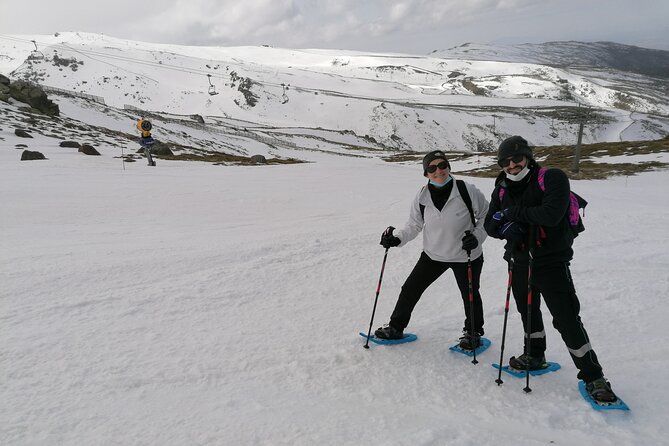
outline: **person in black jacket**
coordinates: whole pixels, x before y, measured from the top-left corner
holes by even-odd
[[[577,377],[586,383],[586,388],[592,397],[599,402],[616,402],[617,398],[606,379],[579,315],[580,307],[569,268],[573,253],[572,247],[574,235],[568,219],[570,187],[567,175],[561,169],[544,169],[543,174],[543,187],[539,185],[538,177],[540,166],[533,157],[532,149],[523,137],[514,136],[504,140],[499,146],[498,161],[502,171],[497,178],[484,224],[487,233],[492,237],[506,240],[504,257],[512,268],[512,285],[513,295],[525,329],[525,353],[517,357],[510,357],[509,364],[512,368],[520,370],[538,370],[548,366],[545,358],[546,338],[540,305],[541,295],[553,317],[553,325],[560,333],[579,372]],[[531,333],[527,334],[528,286],[528,270],[532,256],[531,285],[533,299],[531,307]]]

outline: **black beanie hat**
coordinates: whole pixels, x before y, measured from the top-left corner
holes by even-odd
[[[504,159],[505,159],[517,154],[521,154],[526,156],[530,159],[533,159],[532,149],[526,140],[520,136],[516,135],[508,138],[503,141],[500,145],[498,150],[497,157],[498,161]]]
[[[445,160],[448,165],[449,170],[450,168],[450,164],[448,161],[444,152],[440,150],[436,150],[428,153],[423,159],[422,163],[423,165],[424,175],[427,175],[427,169],[431,162],[437,159],[441,159]]]

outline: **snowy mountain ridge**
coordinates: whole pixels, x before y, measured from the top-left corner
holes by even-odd
[[[472,60],[485,60],[509,62],[532,63],[560,67],[585,67],[618,70],[662,78],[669,78],[669,51],[644,48],[610,42],[597,42],[560,41],[538,44],[491,45],[468,43],[444,50],[435,50],[429,54],[436,57]]]
[[[590,142],[662,138],[669,130],[669,103],[666,80],[609,69],[562,68],[534,63],[475,60],[471,52],[460,58],[307,49],[301,50],[261,47],[190,47],[129,41],[98,34],[59,33],[49,36],[0,36],[0,74],[101,99],[108,108],[131,110],[133,115],[146,111],[184,116],[203,115],[207,124],[201,136],[226,153],[245,153],[246,145],[233,139],[224,145],[215,143],[212,127],[228,133],[250,132],[257,143],[259,132],[273,132],[277,144],[265,151],[281,153],[280,145],[301,146],[305,140],[299,133],[319,136],[321,143],[306,144],[308,149],[337,151],[341,139],[349,139],[352,145],[381,151],[442,149],[476,151],[494,149],[499,140],[511,134],[523,134],[536,145],[574,144],[576,124],[586,107],[591,110],[583,141]]]

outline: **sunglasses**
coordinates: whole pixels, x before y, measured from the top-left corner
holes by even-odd
[[[437,169],[445,170],[449,167],[449,163],[445,161],[443,161],[438,164],[434,165],[429,165],[426,169],[428,173],[432,173],[436,172]]]
[[[498,161],[498,165],[503,168],[508,167],[512,161],[516,164],[522,162],[525,157],[525,155],[521,154],[517,154],[508,158],[502,159]]]

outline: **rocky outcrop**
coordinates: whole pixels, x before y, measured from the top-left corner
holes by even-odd
[[[5,101],[3,102],[8,102],[10,97],[9,92],[10,79],[1,74],[0,75],[0,100]]]
[[[10,96],[18,101],[23,102],[29,105],[33,108],[48,116],[59,116],[59,106],[49,99],[43,89],[37,85],[21,80],[17,80],[9,84],[9,92]]]

